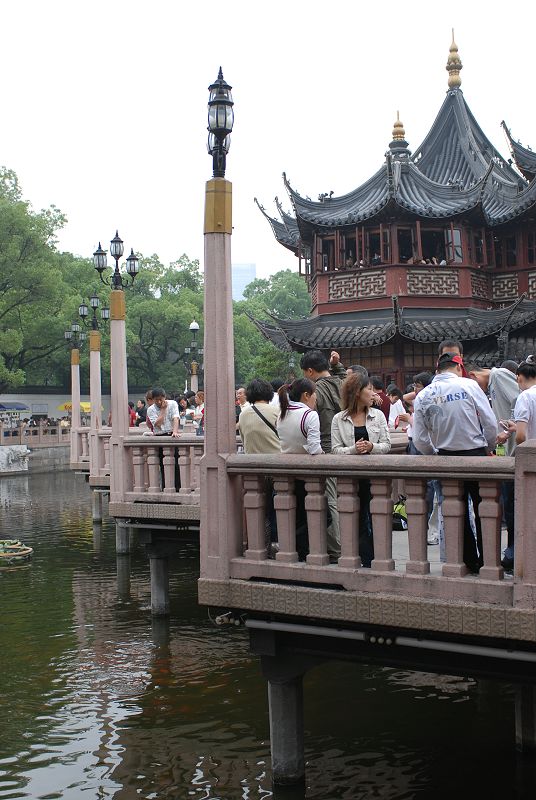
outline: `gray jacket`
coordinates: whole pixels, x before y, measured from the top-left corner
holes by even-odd
[[[341,411],[333,417],[331,434],[332,454],[344,454],[357,455],[355,447],[354,424],[346,411]],[[382,411],[378,408],[371,407],[367,413],[366,426],[369,440],[373,445],[371,454],[387,454],[391,448],[391,442],[386,420]]]
[[[491,368],[490,373],[488,387],[492,408],[497,420],[508,420],[513,418],[513,409],[520,392],[515,375],[505,368]],[[515,436],[510,436],[505,445],[506,455],[513,456],[515,449]]]

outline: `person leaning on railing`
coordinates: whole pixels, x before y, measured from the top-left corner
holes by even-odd
[[[280,413],[277,423],[277,429],[280,439],[282,453],[288,453],[318,455],[322,454],[319,416],[316,410],[316,384],[307,378],[300,378],[289,384],[282,385],[279,389],[278,394]],[[308,540],[307,513],[305,507],[305,501],[306,493],[304,480],[295,479],[296,511],[296,546],[300,560],[304,560],[309,551]]]
[[[332,453],[350,455],[387,454],[392,447],[386,419],[382,409],[372,406],[374,390],[367,375],[360,372],[352,373],[343,383],[341,390],[341,406],[343,410],[333,417],[331,432]],[[370,510],[371,492],[370,480],[362,478],[359,482],[359,554],[364,567],[370,567],[374,554],[372,523]]]

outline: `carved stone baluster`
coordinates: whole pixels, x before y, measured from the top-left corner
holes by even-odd
[[[147,460],[149,480],[149,485],[147,491],[150,493],[160,493],[161,490],[159,455],[159,448],[155,446],[147,447]]]
[[[446,561],[442,568],[442,575],[448,577],[460,577],[468,574],[468,570],[463,561],[463,544],[465,508],[462,498],[463,490],[463,481],[441,479],[443,496],[442,509],[444,521]]]
[[[341,542],[341,555],[338,561],[338,566],[350,568],[357,568],[361,566],[361,559],[359,555],[359,513],[360,503],[358,493],[357,481],[349,477],[338,477],[337,483],[339,523]]]
[[[191,484],[193,492],[198,495],[200,494],[200,462],[204,452],[204,443],[199,444],[194,444],[192,448],[192,454],[193,462],[191,470]]]
[[[252,475],[254,476],[244,476],[243,484],[244,492],[244,504],[248,546],[245,552],[245,558],[256,560],[263,560],[267,559],[265,529],[265,509],[266,505],[265,492],[265,481],[263,476]]]
[[[298,554],[296,548],[296,498],[294,492],[294,479],[287,477],[279,477],[274,479],[274,507],[276,511],[279,550],[276,555],[276,560],[288,563],[298,562]]]
[[[500,483],[496,481],[482,481],[479,488],[481,499],[478,509],[482,528],[483,554],[484,564],[481,568],[479,573],[481,577],[498,581],[504,577],[504,571],[500,564],[502,508],[499,502]]]
[[[406,564],[406,572],[414,574],[427,574],[431,571],[427,555],[427,542],[428,512],[426,500],[426,480],[405,478],[406,506],[408,517],[409,560]]]
[[[81,435],[81,454],[82,458],[86,458],[88,455],[88,441],[87,432],[82,430]]]
[[[146,492],[145,477],[145,452],[144,448],[138,447],[134,447],[132,450],[133,472],[134,476],[134,482],[133,491],[138,492]]]
[[[309,544],[309,553],[306,558],[308,564],[321,566],[329,564],[329,557],[327,553],[327,501],[325,495],[325,478],[311,478],[306,481],[305,487],[306,491],[305,506],[307,513]]]
[[[106,437],[103,442],[104,458],[104,464],[103,469],[105,475],[109,475],[110,471],[110,461],[109,457],[110,445],[110,438]]]
[[[175,481],[174,460],[175,446],[168,446],[163,448],[163,459],[164,479],[165,487],[163,491],[165,495],[176,494]]]
[[[371,565],[372,570],[379,571],[392,571],[395,567],[395,563],[392,557],[393,505],[391,479],[376,478],[371,481],[371,487],[372,499],[370,505],[371,512],[374,544],[374,558]]]
[[[191,462],[190,458],[191,452],[191,448],[187,445],[179,445],[179,466],[181,487],[179,493],[181,495],[191,495],[190,480]]]

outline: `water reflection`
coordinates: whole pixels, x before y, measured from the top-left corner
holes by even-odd
[[[256,660],[249,655],[244,630],[214,627],[195,599],[199,556],[196,543],[183,541],[171,566],[171,619],[151,619],[149,569],[144,549],[137,546],[131,556],[115,556],[115,526],[106,518],[101,526],[92,524],[89,489],[67,472],[52,475],[4,479],[0,482],[1,524],[36,549],[31,566],[0,571],[0,596],[3,614],[0,630],[0,667],[3,683],[0,741],[0,798],[114,798],[124,800],[135,798],[229,800],[273,797],[277,800],[320,800],[368,798],[439,798],[456,795],[520,797],[534,779],[532,768],[516,768],[513,737],[513,702],[508,688],[490,684],[480,687],[472,680],[341,663],[324,664],[308,673],[305,682],[307,787],[272,792],[269,759],[269,733],[265,686]]]

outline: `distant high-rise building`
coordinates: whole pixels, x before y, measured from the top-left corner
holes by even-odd
[[[256,279],[256,264],[232,264],[232,297],[234,301],[243,300],[243,292],[246,286],[251,282]]]

